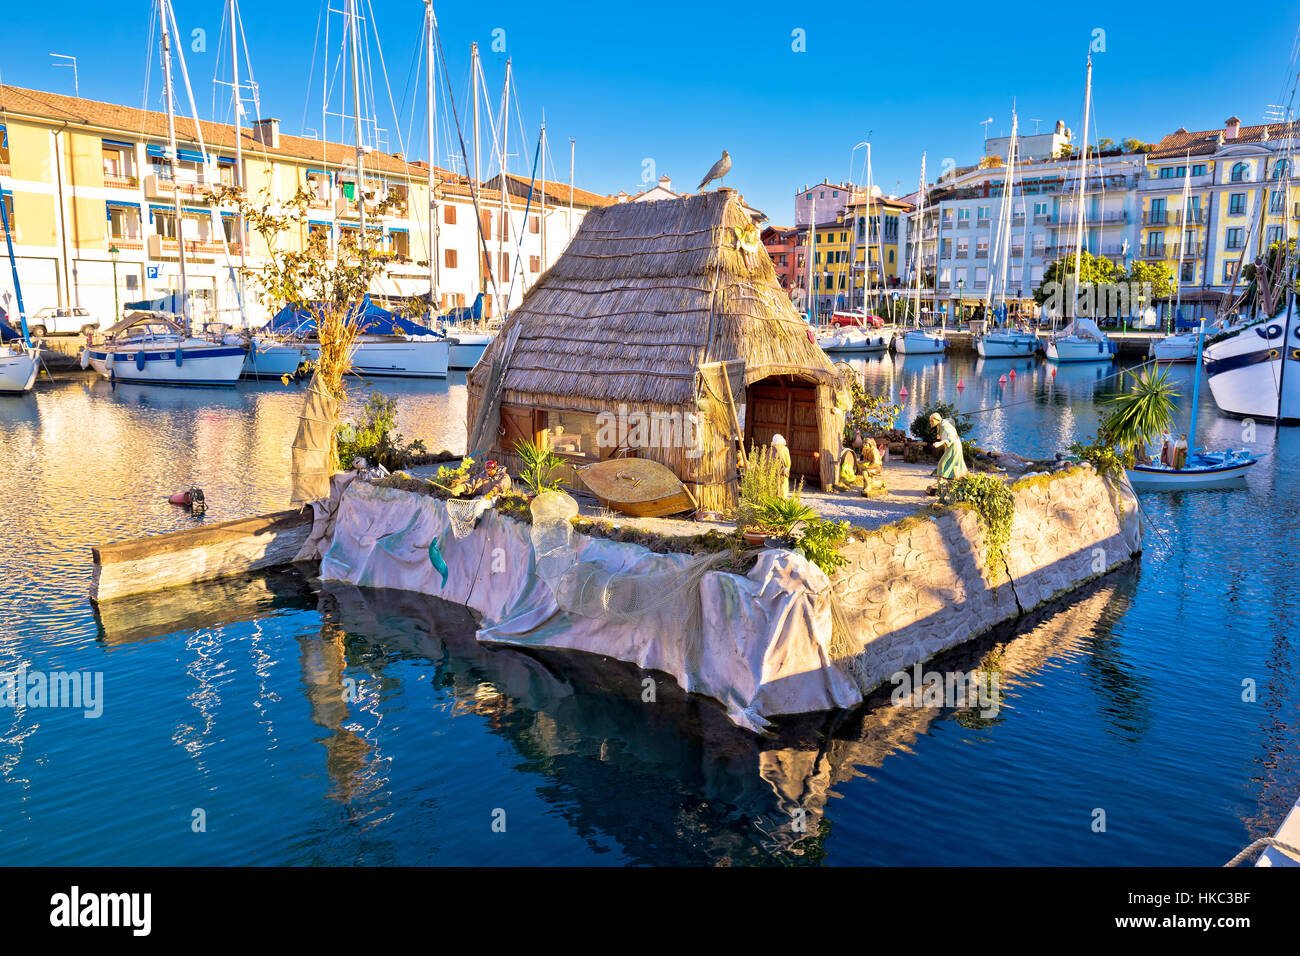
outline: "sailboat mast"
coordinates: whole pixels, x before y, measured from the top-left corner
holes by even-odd
[[[237,43],[239,16],[236,0],[228,0],[231,42],[230,47],[232,70],[232,89],[235,135],[235,155],[234,186],[238,189],[243,189],[241,100]],[[236,208],[235,221],[240,250],[240,269],[236,282],[236,291],[241,320],[241,324],[247,324],[244,308],[245,299],[244,290],[244,275],[246,267],[246,260],[244,224],[241,207]]]
[[[359,12],[356,5],[356,0],[347,0],[348,22],[350,33],[350,53],[354,107],[354,123],[355,157],[357,176],[357,198],[360,233],[360,249],[364,249],[366,245],[365,201],[363,175],[363,156],[361,118],[358,39],[358,28]]]
[[[1190,199],[1190,150],[1187,156],[1181,202],[1181,211],[1179,218],[1182,234],[1179,245],[1179,269],[1178,274],[1175,278],[1176,298],[1174,314],[1171,323],[1171,331],[1177,332],[1177,319],[1181,306],[1182,267],[1187,257],[1186,242],[1188,230],[1187,225],[1187,218]],[[1199,375],[1197,384],[1199,386]]]
[[[1092,63],[1090,53],[1087,59],[1082,139],[1080,154],[1077,220],[1075,231],[1074,276],[1075,286],[1069,302],[1071,322],[1077,317],[1078,286],[1081,274],[1081,260],[1084,225],[1084,204],[1086,188],[1088,129],[1090,118]]]
[[[816,198],[813,196],[811,203],[807,259],[808,309],[808,318],[809,324],[815,324],[816,318],[816,313],[814,289],[814,266],[816,233],[815,229],[816,223]]]
[[[473,161],[473,174],[471,186],[475,210],[479,211],[480,154],[479,81],[479,56],[477,42],[471,42],[471,73],[470,82],[472,89]],[[483,271],[483,259],[486,253],[482,251],[475,255],[476,265],[476,277],[479,295],[485,291]],[[478,230],[482,232],[481,212]]]
[[[503,89],[501,121],[502,125],[501,146],[498,181],[499,190],[498,257],[496,265],[499,276],[496,286],[498,302],[497,314],[503,314],[509,303],[500,301],[502,284],[507,278],[505,264],[506,235],[507,227],[506,196],[507,185],[506,170],[509,124],[509,98],[512,62],[508,57],[506,65]],[[508,287],[505,295],[510,296]]]
[[[546,133],[545,120],[543,115],[540,137],[540,150],[541,184],[539,203],[539,230],[540,252],[539,261],[542,273],[546,270],[546,208],[545,204],[546,192]]]
[[[913,265],[915,272],[914,320],[916,328],[920,329],[921,279],[922,261],[923,251],[922,240],[925,209],[926,175],[926,155],[923,151],[919,184],[919,206],[917,220],[919,224],[914,242],[914,261]]]
[[[438,311],[438,282],[437,213],[438,205],[436,199],[434,165],[435,158],[434,37],[436,22],[431,0],[425,0],[426,10],[425,24],[426,38],[426,105],[427,145],[428,240],[430,297],[430,309],[431,315]]]
[[[190,330],[190,315],[183,230],[183,218],[179,187],[176,178],[178,155],[175,127],[171,63],[170,0],[159,0],[159,8],[164,74],[164,87],[167,115],[175,220],[179,267],[180,289],[182,300],[182,316],[187,334]]]
[[[569,238],[571,241],[573,234],[574,200],[574,166],[576,146],[576,140],[571,137],[570,170],[570,193],[568,222],[569,232]]]

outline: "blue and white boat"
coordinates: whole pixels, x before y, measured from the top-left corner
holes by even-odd
[[[90,367],[110,382],[178,386],[234,386],[243,370],[247,350],[241,345],[228,345],[190,336],[173,316],[164,313],[137,312],[104,331],[105,341],[101,344],[89,345],[82,351],[82,368]]]
[[[449,343],[445,336],[379,307],[366,296],[358,306],[350,310],[345,321],[360,328],[352,358],[353,371],[362,376],[447,378],[449,362]],[[301,344],[306,361],[317,361],[321,346],[316,336],[316,312],[310,307],[295,308],[287,305],[271,321],[263,331],[284,338],[287,343]]]
[[[1167,461],[1138,464],[1126,471],[1130,482],[1135,491],[1174,491],[1230,488],[1244,484],[1248,471],[1263,457],[1244,449],[1231,449],[1215,452],[1209,452],[1195,447],[1195,428],[1199,402],[1200,376],[1204,350],[1204,321],[1196,334],[1195,372],[1193,395],[1187,441],[1188,455],[1179,468]]]

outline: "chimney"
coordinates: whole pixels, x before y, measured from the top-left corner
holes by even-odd
[[[255,140],[270,148],[279,148],[279,119],[269,118],[255,121],[252,127],[252,135]]]
[[[1237,117],[1233,116],[1225,120],[1225,140],[1235,140],[1238,136],[1240,125],[1240,121]]]
[[[671,192],[671,180],[669,176],[665,175],[659,177],[658,184],[665,190]]]

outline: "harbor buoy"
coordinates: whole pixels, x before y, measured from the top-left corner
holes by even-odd
[[[1006,374],[1002,374],[998,380],[999,384],[1003,385],[1007,384],[1007,378]]]
[[[1051,369],[1051,377],[1055,379],[1057,370],[1055,366],[1054,365]]]
[[[187,507],[191,504],[191,498],[189,492],[182,492],[170,496],[168,500],[170,504]]]
[[[905,398],[909,395],[909,393],[905,385],[903,385],[899,392],[900,397]]]
[[[964,380],[960,379],[956,386],[957,390],[960,391],[964,390]]]
[[[1009,373],[1009,377],[1014,380],[1015,376],[1016,378],[1016,373],[1014,369],[1015,368],[1011,369]]]

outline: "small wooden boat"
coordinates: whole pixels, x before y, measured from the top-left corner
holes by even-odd
[[[1131,486],[1138,491],[1161,491],[1204,490],[1234,487],[1245,483],[1247,471],[1260,460],[1261,456],[1245,451],[1228,450],[1224,452],[1197,453],[1189,456],[1183,467],[1173,468],[1163,464],[1139,464],[1127,471]]]
[[[672,471],[662,464],[651,460],[622,458],[603,461],[577,469],[577,474],[596,498],[606,507],[634,517],[658,517],[696,510],[698,506],[689,491]]]

